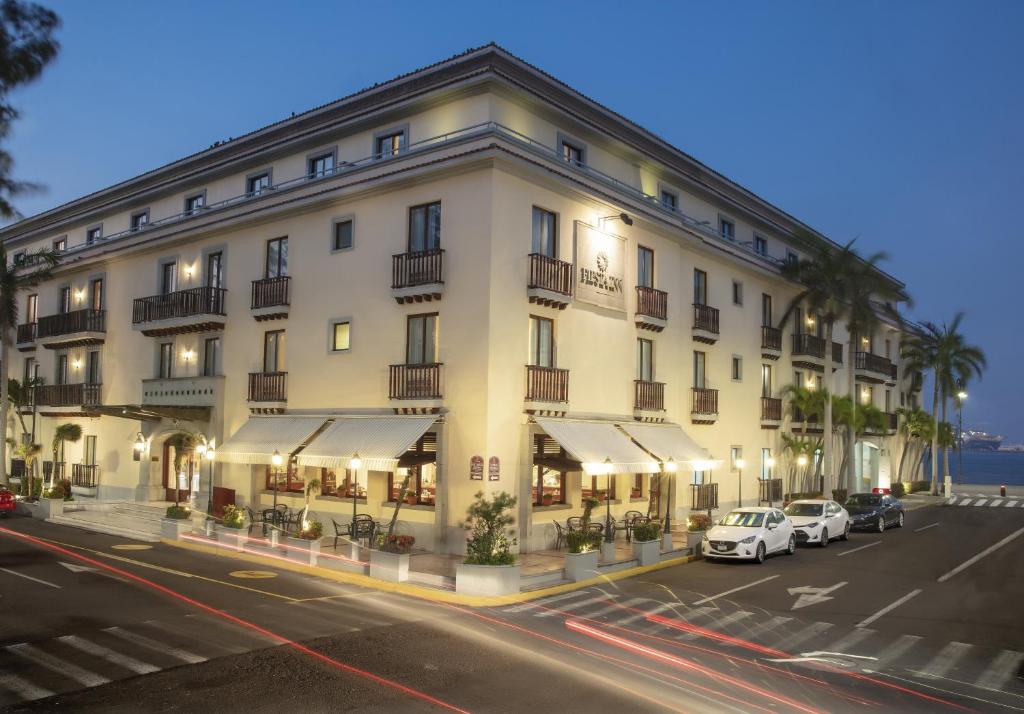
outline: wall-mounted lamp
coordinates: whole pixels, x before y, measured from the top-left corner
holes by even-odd
[[[626,226],[633,226],[633,220],[626,212],[622,212],[615,215],[607,216],[599,218],[599,221],[621,220]]]
[[[82,362],[80,358],[76,358],[72,361],[72,365],[75,370],[79,370],[82,366]]]
[[[797,464],[802,467],[807,465],[808,459],[806,455],[800,454],[797,459]]]
[[[813,327],[815,324],[815,319],[813,315],[807,315],[806,319],[806,323],[809,327]]]
[[[191,362],[195,357],[195,351],[191,349],[185,349],[182,353],[182,357],[185,362]]]
[[[77,289],[74,294],[76,302],[80,304],[84,302],[86,293],[84,289]]]
[[[195,271],[195,267],[192,265],[188,265],[184,267],[184,273],[187,278],[191,278]]]
[[[774,467],[776,462],[775,461],[774,457],[769,456],[765,460],[765,465],[770,469]]]

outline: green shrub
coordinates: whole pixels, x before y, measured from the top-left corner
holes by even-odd
[[[701,513],[693,513],[688,517],[687,526],[687,530],[690,532],[698,532],[708,530],[711,526],[711,519],[708,515]]]
[[[566,534],[566,542],[570,553],[578,554],[597,550],[599,549],[603,538],[600,534],[588,531],[573,531]]]
[[[188,507],[179,505],[171,505],[166,510],[165,518],[181,520],[189,518],[191,516],[191,512]]]
[[[66,479],[63,479],[58,482],[61,486],[63,490],[63,497],[65,501],[70,501],[74,500],[70,480]]]
[[[898,482],[891,484],[891,495],[897,498],[901,498],[905,495],[906,489],[905,484]]]
[[[55,499],[60,499],[64,500],[70,494],[65,491],[64,481],[57,481],[52,488],[46,489],[42,494],[44,498]]]
[[[26,500],[36,500],[41,497],[43,489],[43,479],[38,477],[32,480],[32,493],[28,493],[28,478],[22,478],[19,487],[19,492]]]
[[[930,481],[926,480],[918,480],[909,482],[909,492],[911,493],[925,491],[929,491],[931,487]]]
[[[472,532],[467,544],[466,564],[481,565],[513,565],[517,555],[510,550],[517,542],[515,538],[510,538],[505,529],[515,521],[509,512],[515,505],[518,498],[505,492],[498,493],[489,501],[482,491],[476,494],[476,501],[467,509],[468,519],[464,526]]]
[[[304,527],[299,534],[300,538],[308,540],[319,540],[323,535],[323,526],[321,522],[314,520],[306,522]]]
[[[244,511],[233,504],[229,504],[224,507],[222,519],[222,523],[224,527],[234,529],[242,529],[244,526],[245,515]]]
[[[655,520],[633,526],[632,531],[632,540],[635,542],[642,542],[658,540],[661,533],[661,525]]]
[[[837,502],[841,504],[845,502],[848,494],[847,489],[832,489],[832,499]]]

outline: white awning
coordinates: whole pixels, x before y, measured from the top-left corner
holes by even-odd
[[[588,473],[602,473],[608,458],[611,462],[611,473],[650,473],[659,471],[659,465],[646,453],[629,440],[613,423],[535,418],[537,425],[560,444],[573,458],[581,462]]]
[[[671,458],[682,468],[693,467],[694,463],[706,462],[711,459],[709,453],[694,442],[678,425],[658,424],[646,424],[634,422],[624,422],[619,425],[627,434],[660,461],[664,462]]]
[[[248,464],[269,464],[275,449],[287,460],[289,456],[312,436],[326,421],[326,417],[269,416],[251,417],[222,445],[216,451],[216,458],[221,462]]]
[[[398,458],[429,430],[436,421],[435,416],[382,416],[378,417],[338,417],[299,454],[297,461],[299,465],[330,468],[347,468],[353,454],[358,453],[364,470],[393,471],[397,468]]]

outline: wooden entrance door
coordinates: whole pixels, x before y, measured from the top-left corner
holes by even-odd
[[[187,476],[182,488],[178,488],[179,480],[174,468],[174,459],[175,455],[173,447],[169,444],[164,444],[163,449],[162,467],[163,471],[163,485],[165,489],[165,499],[171,502],[190,503],[191,495],[190,487],[193,479],[193,465],[192,454],[188,454],[182,462],[182,468]],[[177,499],[175,492],[177,488]]]

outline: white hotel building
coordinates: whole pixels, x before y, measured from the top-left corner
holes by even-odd
[[[290,465],[281,475],[279,500],[298,506],[305,482],[320,479],[311,506],[324,522],[348,520],[354,486],[360,512],[388,519],[404,469],[412,469],[415,495],[401,510],[401,528],[429,549],[458,552],[465,537],[459,525],[476,491],[508,490],[519,496],[517,523],[522,551],[553,544],[553,521],[580,514],[583,494],[604,491],[610,462],[614,512],[670,508],[680,521],[702,499],[715,499],[720,509],[759,502],[762,477],[782,476],[789,467],[780,436],[794,428],[778,393],[794,379],[846,393],[848,363],[824,375],[825,342],[806,316],[776,328],[796,288],[781,277],[779,264],[828,239],[642,128],[495,45],[484,46],[241,136],[0,230],[11,260],[39,248],[58,248],[64,257],[52,280],[20,298],[17,344],[8,347],[12,378],[37,374],[46,384],[36,390],[37,441],[48,446],[56,424],[77,422],[84,439],[66,446],[63,461],[80,499],[164,501],[179,487],[205,507],[210,472],[186,459],[184,480],[175,474],[167,437],[182,431],[203,434],[218,445],[213,475],[214,501],[259,506],[273,500],[270,456],[276,448]],[[898,459],[895,410],[910,397],[897,360],[899,332],[894,324],[873,334],[856,361],[859,396],[893,415],[893,430],[865,438],[858,448],[864,487],[885,484]],[[674,477],[656,475],[670,458],[681,467]],[[354,451],[363,459],[357,474],[346,469]]]

